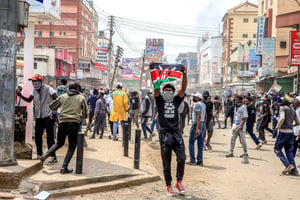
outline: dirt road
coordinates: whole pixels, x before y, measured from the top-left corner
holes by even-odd
[[[83,199],[105,199],[109,200],[116,199],[176,199],[191,199],[198,200],[202,199],[215,200],[232,199],[251,200],[272,199],[285,200],[283,199],[293,200],[300,199],[300,192],[299,187],[300,181],[300,177],[280,175],[284,167],[275,155],[273,151],[274,141],[271,137],[267,137],[268,143],[259,150],[254,149],[256,146],[248,134],[247,139],[249,159],[250,164],[242,164],[239,155],[242,154],[242,148],[238,141],[235,150],[233,158],[226,158],[224,154],[228,153],[231,133],[231,129],[215,129],[214,135],[212,139],[212,151],[204,151],[204,167],[186,165],[184,181],[183,182],[186,192],[186,196],[167,197],[164,180],[139,186],[122,189],[115,191],[72,197],[68,198],[76,200]],[[162,167],[158,143],[152,144],[149,142],[143,142],[141,159],[144,159],[153,164],[162,175]],[[186,126],[184,136],[186,144],[187,162],[189,158],[188,149],[188,138],[190,126]],[[176,163],[175,155],[173,155],[172,166],[172,174],[174,180]],[[296,163],[300,163],[300,157],[296,157]]]

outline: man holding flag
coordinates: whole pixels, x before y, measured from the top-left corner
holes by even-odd
[[[177,169],[176,175],[177,179],[176,187],[179,191],[180,194],[184,194],[185,191],[182,185],[182,180],[184,175],[185,161],[186,159],[184,143],[179,127],[178,107],[184,99],[187,83],[186,68],[182,65],[177,64],[173,65],[164,64],[156,63],[151,63],[150,66],[152,80],[154,85],[155,93],[155,99],[158,110],[159,116],[160,131],[159,134],[161,149],[161,155],[163,163],[163,170],[166,183],[167,187],[167,194],[171,196],[175,194],[172,188],[171,163],[172,150],[176,153]],[[175,95],[175,88],[173,84],[168,83],[164,86],[162,90],[162,95],[160,89],[160,84],[164,82],[168,82],[179,79],[181,78],[182,74],[182,85],[177,95]]]

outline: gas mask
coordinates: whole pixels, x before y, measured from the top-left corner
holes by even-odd
[[[172,102],[174,98],[174,92],[172,91],[164,91],[163,93],[163,97],[166,102]]]
[[[32,82],[32,84],[35,90],[40,90],[40,89],[42,86],[42,82],[38,81],[36,82]]]

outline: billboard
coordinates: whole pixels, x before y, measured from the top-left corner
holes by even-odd
[[[218,62],[212,62],[212,78],[214,83],[220,83],[221,81],[221,75],[219,71]]]
[[[27,1],[30,5],[29,10],[30,14],[30,18],[32,16],[39,18],[37,19],[44,19],[44,17],[52,19],[55,18],[59,20],[61,19],[61,0],[42,0],[44,1],[36,0],[27,0]]]
[[[96,57],[95,70],[106,71],[108,70],[108,47],[106,46],[101,46],[101,47],[96,49]]]
[[[266,17],[264,16],[260,16],[259,18],[258,16],[257,23],[257,31],[256,38],[257,36],[256,40],[257,38],[256,45],[256,55],[262,55],[262,51],[264,39],[265,31]]]
[[[161,61],[164,54],[164,39],[160,39],[152,38],[153,39],[147,38],[146,41],[146,46],[145,50],[146,60],[151,61]]]
[[[274,75],[275,57],[275,46],[276,46],[275,42],[275,38],[273,37],[271,38],[264,38],[263,42],[262,55],[262,76],[270,75]]]
[[[289,60],[289,64],[292,66],[296,66],[300,65],[300,31],[291,31],[290,34],[290,47]]]
[[[257,72],[260,65],[260,56],[257,56],[255,50],[256,49],[249,49],[249,71],[252,72]]]
[[[122,80],[140,80],[141,73],[140,58],[123,58],[122,61]]]

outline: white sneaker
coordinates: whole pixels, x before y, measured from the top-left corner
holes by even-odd
[[[263,145],[262,143],[259,143],[256,148],[257,150],[261,148]]]

